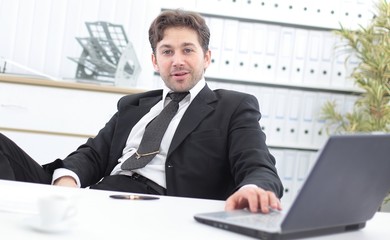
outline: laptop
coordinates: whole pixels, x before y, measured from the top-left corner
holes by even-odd
[[[247,210],[238,210],[196,214],[194,218],[199,222],[223,229],[262,239],[292,239],[346,232],[364,228],[367,221],[373,217],[380,207],[382,202],[390,190],[390,134],[356,134],[352,135],[343,135],[331,136],[317,155],[317,159],[299,192],[287,211],[273,211],[269,214],[251,213]]]

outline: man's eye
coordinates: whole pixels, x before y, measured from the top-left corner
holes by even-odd
[[[183,52],[187,53],[191,53],[193,50],[189,48],[187,48],[183,50],[185,51]]]
[[[172,54],[172,50],[165,50],[161,53],[164,55],[168,55]]]

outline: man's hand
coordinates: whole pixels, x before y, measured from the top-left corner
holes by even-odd
[[[237,209],[241,209],[248,208],[252,212],[258,212],[259,210],[263,213],[269,213],[270,209],[281,210],[281,205],[280,201],[273,192],[269,191],[265,191],[264,189],[254,186],[245,186],[240,189],[233,194],[226,200],[225,209],[227,211]]]
[[[72,177],[68,176],[64,176],[62,177],[61,177],[54,181],[53,185],[59,186],[72,187],[77,187],[77,185],[76,180]]]

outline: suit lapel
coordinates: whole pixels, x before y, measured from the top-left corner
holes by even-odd
[[[122,123],[126,125],[126,128],[130,128],[128,127],[131,126],[130,130],[146,113],[150,111],[150,110],[157,102],[161,100],[161,94],[159,94],[159,96],[152,97],[148,97],[140,98],[138,102],[136,103],[132,103],[128,106],[126,106],[126,109],[123,116],[121,117]]]
[[[160,101],[162,97],[162,91],[161,91],[151,96],[143,97],[139,99],[135,99],[134,102],[130,102],[127,106],[124,106],[125,109],[122,113],[121,111],[118,119],[118,123],[116,129],[117,134],[115,144],[117,147],[117,154],[121,154],[131,130],[136,123],[147,113],[148,113],[153,106],[159,101]]]
[[[170,146],[167,157],[168,158],[169,156],[180,144],[201,122],[207,115],[211,113],[215,109],[209,104],[211,103],[217,100],[217,99],[213,91],[210,90],[207,85],[199,92],[199,93],[196,97],[191,103],[187,110],[183,116],[181,121],[175,133]]]

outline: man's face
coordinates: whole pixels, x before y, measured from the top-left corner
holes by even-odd
[[[172,27],[165,30],[163,39],[156,45],[156,53],[152,55],[152,60],[155,70],[159,73],[165,84],[168,88],[176,92],[181,92],[188,91],[196,85],[203,76],[205,70],[210,63],[210,51],[204,53],[198,39],[196,32],[192,29],[180,27]]]

